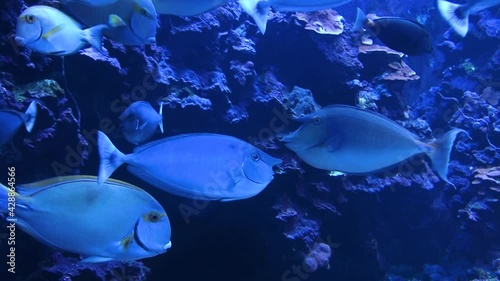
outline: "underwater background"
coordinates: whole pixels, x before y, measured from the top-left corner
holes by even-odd
[[[90,47],[65,58],[44,55],[16,45],[13,39],[17,17],[26,6],[55,4],[50,2],[3,0],[0,4],[0,107],[23,112],[34,98],[38,101],[38,116],[32,132],[20,131],[9,144],[1,147],[0,162],[6,176],[0,175],[0,182],[6,185],[7,167],[14,165],[18,184],[65,175],[98,175],[97,130],[105,132],[124,153],[131,153],[134,147],[122,137],[118,117],[131,103],[141,100],[149,101],[156,110],[163,100],[164,135],[157,131],[152,140],[179,134],[204,132],[230,135],[249,142],[273,156],[284,160],[273,180],[261,193],[249,199],[226,202],[199,201],[175,196],[148,185],[121,167],[111,176],[143,188],[160,202],[170,218],[173,246],[164,254],[138,261],[75,265],[78,255],[55,251],[18,229],[16,233],[16,274],[7,272],[7,222],[2,219],[0,231],[0,280],[213,280],[297,281],[302,280],[500,280],[500,220],[499,213],[500,179],[500,7],[496,6],[469,16],[469,34],[463,38],[454,33],[440,15],[433,1],[355,0],[331,10],[307,13],[287,13],[271,12],[264,36],[237,3],[230,3],[199,16],[185,17],[161,15],[155,44],[135,47],[104,39],[105,56]],[[354,105],[383,114],[425,140],[435,139],[451,128],[465,129],[470,137],[458,136],[451,153],[449,176],[455,187],[439,179],[425,156],[415,157],[384,172],[366,176],[338,175],[308,166],[279,141],[279,136],[300,126],[293,118],[332,104]],[[385,46],[375,38],[372,45],[362,45],[360,35],[351,31],[358,7],[369,13],[413,19],[424,25],[432,37],[433,53],[410,58]]]

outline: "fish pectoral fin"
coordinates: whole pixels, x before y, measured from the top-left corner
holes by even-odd
[[[95,263],[108,262],[113,260],[112,258],[106,257],[93,256],[85,258],[78,262],[79,263]]]
[[[333,152],[338,151],[341,146],[341,140],[338,136],[334,136],[328,139],[327,139],[324,145],[327,149],[329,152]]]
[[[132,234],[123,238],[120,242],[120,249],[123,250],[128,250],[128,249],[132,243],[134,239],[134,232],[132,232]]]
[[[142,130],[147,126],[148,122],[144,122],[141,126],[138,127],[138,130]]]
[[[112,27],[124,27],[128,25],[123,21],[123,19],[122,18],[115,14],[111,14],[108,19],[108,24]]]
[[[47,40],[53,35],[62,29],[62,24],[58,25],[46,33],[42,35],[42,38],[46,40]]]

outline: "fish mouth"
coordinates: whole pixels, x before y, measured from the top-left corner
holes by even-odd
[[[170,240],[168,243],[163,246],[163,248],[164,252],[165,252],[172,247],[172,244]]]
[[[24,46],[25,44],[26,39],[22,37],[18,36],[17,36],[13,39],[15,39],[16,44],[20,46]]]

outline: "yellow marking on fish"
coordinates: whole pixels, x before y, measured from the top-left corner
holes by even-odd
[[[109,24],[113,27],[119,27],[126,26],[126,23],[118,16],[114,14],[113,14],[109,16]]]
[[[134,8],[135,11],[139,14],[148,18],[152,18],[152,17],[148,11],[140,6],[139,4],[135,3]]]
[[[121,247],[126,250],[126,249],[130,248],[129,247],[132,243],[134,236],[134,232],[131,232],[133,233],[129,236],[122,239],[120,243]]]
[[[42,35],[42,38],[46,40],[50,39],[48,38],[50,37],[57,32],[62,29],[62,25],[59,25],[55,27],[46,33]]]

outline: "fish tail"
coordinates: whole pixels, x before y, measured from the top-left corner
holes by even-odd
[[[160,118],[161,118],[159,123],[159,127],[161,131],[161,133],[164,133],[163,120],[163,115],[162,111],[163,107],[163,101],[161,101],[160,104],[159,112]]]
[[[102,33],[105,28],[109,28],[106,25],[102,24],[101,25],[97,25],[90,28],[86,29],[83,31],[85,39],[89,44],[100,52],[103,53],[102,44],[103,35]]]
[[[36,120],[37,110],[36,102],[34,100],[29,106],[25,113],[24,120],[25,125],[27,132],[31,132],[34,126]]]
[[[443,0],[438,0],[437,3],[438,9],[441,15],[455,31],[458,34],[462,37],[465,37],[468,31],[468,21],[469,11],[465,9],[459,13],[457,13],[457,10],[465,5],[450,2]]]
[[[98,177],[98,184],[105,182],[117,168],[125,162],[125,155],[117,149],[107,136],[102,132],[98,130],[98,139],[97,137],[98,145],[98,150],[100,158],[100,161]]]
[[[357,9],[357,13],[356,18],[352,31],[356,32],[357,31],[362,30],[366,23],[367,19],[367,18],[363,11],[358,7]]]
[[[239,0],[240,5],[245,12],[253,18],[259,29],[262,34],[265,34],[267,23],[267,17],[270,9],[270,5],[268,0]]]
[[[430,158],[432,162],[432,167],[444,181],[454,186],[447,177],[448,171],[448,167],[451,150],[456,137],[460,133],[465,133],[468,135],[466,131],[461,129],[453,129],[444,134],[441,138],[430,144],[433,148],[426,152]]]

